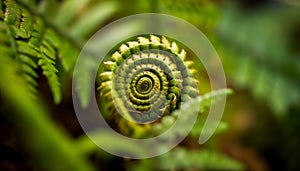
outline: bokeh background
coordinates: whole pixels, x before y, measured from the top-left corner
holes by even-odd
[[[25,170],[189,170],[249,170],[257,171],[280,170],[300,170],[300,18],[300,2],[296,0],[213,0],[87,0],[80,1],[66,0],[39,0],[35,1],[7,0],[0,0],[0,76],[1,103],[0,120],[0,170],[6,171]],[[212,43],[221,58],[227,78],[228,87],[234,91],[228,98],[221,126],[208,143],[198,145],[199,126],[177,147],[161,157],[143,160],[133,160],[120,158],[107,153],[96,147],[84,134],[77,120],[72,103],[72,77],[74,64],[81,48],[91,35],[107,24],[125,16],[147,12],[170,14],[186,20],[200,29]],[[199,64],[200,93],[210,92],[209,83],[204,68]],[[88,104],[88,94],[84,84],[91,84],[83,79],[82,87],[78,89],[83,104]],[[126,28],[119,28],[119,31],[136,27],[132,25]]]

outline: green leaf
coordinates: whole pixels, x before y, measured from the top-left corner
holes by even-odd
[[[60,103],[62,98],[62,95],[60,87],[61,87],[59,78],[58,77],[56,73],[58,72],[58,71],[55,66],[55,63],[50,59],[43,53],[40,53],[39,56],[40,60],[39,58],[38,65],[42,67],[43,73],[43,75],[45,75],[48,81],[49,86],[53,96],[54,102],[56,104]]]
[[[39,77],[38,76],[38,75],[32,68],[32,67],[26,64],[21,64],[22,71],[26,72],[26,73],[35,78]]]
[[[54,49],[52,48],[55,48],[55,53],[60,61],[65,71],[68,71],[73,68],[74,65],[78,56],[80,49],[78,48],[64,37],[60,37],[53,29],[47,29],[44,38],[47,43],[48,41],[48,46],[50,45],[52,53],[54,53]]]
[[[20,55],[19,57],[22,62],[27,64],[28,65],[32,66],[31,67],[36,69],[37,67],[37,65],[35,61],[33,60],[32,59],[32,58],[25,55]]]
[[[50,45],[45,39],[40,47],[41,52],[45,54],[46,56],[52,60],[55,60],[56,58],[56,53],[52,45]]]
[[[22,16],[22,21],[20,25],[20,30],[25,33],[23,34],[25,35],[24,38],[29,38],[31,35],[33,31],[33,28],[34,18],[28,11],[24,10],[22,15],[23,17]]]
[[[44,35],[46,28],[45,30],[45,25],[42,19],[40,18],[36,18],[35,21],[34,26],[34,30],[31,36],[28,41],[29,45],[30,45],[35,48],[38,49],[39,49],[41,43],[43,39]]]
[[[28,84],[34,86],[32,87],[37,87],[38,85],[37,81],[31,76],[27,74],[23,74],[24,79],[24,81],[25,79]]]
[[[16,43],[18,48],[18,52],[24,54],[26,54],[28,56],[36,57],[38,56],[38,52],[31,46],[27,43],[23,41],[17,40]]]

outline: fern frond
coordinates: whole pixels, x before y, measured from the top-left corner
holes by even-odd
[[[30,47],[30,45],[23,41],[17,40],[19,41],[16,41],[18,52],[18,58],[21,64],[21,70],[24,77],[27,82],[27,86],[31,93],[31,96],[34,97],[37,93],[37,89],[38,84],[36,80],[38,77],[38,75],[36,71],[37,67],[38,67],[36,63],[37,59],[36,55],[37,57],[38,52]]]
[[[16,57],[20,63],[21,73],[28,84],[26,85],[31,92],[31,96],[33,96],[37,93],[36,89],[38,85],[36,79],[38,78],[38,74],[36,73],[37,63],[42,69],[44,74],[48,80],[48,83],[51,90],[56,104],[60,102],[61,100],[60,84],[58,76],[56,74],[58,71],[56,67],[55,68],[56,53],[54,49],[51,44],[44,40],[45,27],[42,21],[36,17],[34,22],[33,19],[35,18],[27,11],[19,6],[13,1],[7,1],[6,3],[8,6],[6,10],[6,20],[7,30],[9,34],[10,44],[16,52]],[[14,39],[21,36],[22,40],[16,40]],[[12,10],[16,10],[17,9],[17,13],[12,14]],[[17,23],[16,19],[21,20]],[[15,14],[19,15],[18,17],[14,16]],[[22,39],[29,39],[26,41]],[[23,9],[23,13],[21,12]]]
[[[32,58],[27,56],[28,55],[20,55],[20,60],[24,63],[25,63],[35,69],[38,67],[35,61],[34,62]]]
[[[38,19],[34,26],[34,30],[30,38],[28,43],[33,48],[28,48],[27,50],[35,51],[38,53],[34,54],[38,59],[38,65],[42,68],[43,72],[43,75],[47,78],[49,86],[53,96],[54,102],[56,104],[60,103],[62,96],[60,88],[61,87],[59,79],[57,75],[58,70],[57,69],[55,65],[56,56],[56,52],[55,49],[52,44],[45,40],[45,27],[42,21]]]
[[[258,10],[255,15],[231,9],[224,10],[223,19],[220,23],[218,30],[219,35],[222,40],[222,46],[224,56],[225,70],[229,72],[229,77],[239,89],[249,89],[252,95],[258,100],[267,104],[270,109],[278,116],[286,114],[289,109],[298,105],[300,98],[300,92],[299,85],[300,71],[299,69],[300,59],[293,56],[299,56],[299,53],[292,50],[288,46],[287,40],[290,36],[290,29],[298,26],[294,23],[299,23],[299,11],[296,13],[293,9],[285,8],[275,10],[270,8]],[[265,17],[257,19],[260,15]],[[251,28],[255,25],[256,29]],[[287,17],[291,20],[286,20]],[[237,28],[240,31],[236,32]],[[269,28],[275,28],[270,30]]]
[[[3,29],[0,33],[1,36],[0,41],[6,42],[6,46],[0,46],[0,50],[4,53],[13,53],[12,58],[20,62],[20,66],[25,80],[27,80],[29,90],[32,90],[32,96],[36,93],[38,73],[36,73],[38,65],[43,70],[43,74],[47,78],[49,86],[54,98],[54,103],[59,103],[62,97],[60,87],[60,81],[58,75],[58,68],[56,64],[58,62],[62,64],[64,71],[69,71],[73,68],[85,37],[90,34],[109,17],[116,11],[118,5],[114,2],[103,2],[92,5],[88,4],[89,0],[76,2],[70,1],[65,1],[61,3],[55,0],[48,0],[37,3],[29,0],[24,1],[18,0],[5,0],[4,10],[0,12],[3,13]],[[56,15],[53,9],[60,8],[60,12]],[[52,20],[54,16],[60,16],[57,21]],[[1,10],[3,4],[1,0]],[[83,11],[83,5],[85,9]]]
[[[161,156],[155,158],[142,160],[129,166],[131,170],[149,170],[154,170],[158,168],[162,170],[188,170],[192,168],[196,170],[244,170],[245,166],[236,160],[219,152],[212,150],[190,150],[180,147],[178,147]]]
[[[252,58],[248,56],[243,58],[236,53],[231,56],[227,55],[226,64],[234,66],[229,69],[230,73],[228,74],[237,87],[241,88],[245,88],[249,89],[254,97],[259,100],[264,102],[273,110],[275,114],[281,115],[287,112],[288,108],[297,104],[300,100],[300,96],[299,84],[285,76],[280,72],[273,69],[267,65],[258,65],[256,61]]]
[[[38,65],[42,68],[43,72],[43,75],[47,78],[50,89],[53,95],[54,103],[57,104],[61,102],[62,96],[60,88],[61,87],[59,79],[57,75],[58,71],[58,70],[55,65],[56,55],[55,51],[51,44],[45,40],[42,40],[42,41],[36,50],[40,53],[37,55],[39,59],[38,61]],[[37,37],[33,40],[40,39],[42,39],[39,37]]]
[[[78,54],[79,56],[80,49],[75,46],[64,38],[58,35],[55,31],[51,29],[47,29],[45,35],[45,40],[49,43],[47,44],[51,44],[52,48],[50,49],[56,49],[56,55],[60,61],[62,65],[64,70],[67,71],[71,70],[76,61]]]
[[[55,66],[55,62],[43,52],[41,50],[41,53],[37,56],[40,58],[38,62],[38,64],[43,70],[43,75],[45,75],[48,80],[48,83],[50,87],[50,89],[53,95],[54,101],[55,105],[56,104],[60,103],[62,96],[60,88],[60,82],[58,77],[57,74],[58,71]]]

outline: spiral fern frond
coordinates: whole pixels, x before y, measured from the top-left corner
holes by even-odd
[[[150,34],[149,38],[143,37],[138,37],[136,41],[130,41],[123,44],[119,47],[119,50],[112,54],[109,60],[103,63],[104,71],[99,74],[100,83],[98,88],[100,98],[104,99],[99,104],[108,103],[106,110],[110,111],[112,118],[118,121],[120,118],[119,114],[123,115],[127,120],[142,123],[150,123],[164,116],[169,115],[175,110],[179,109],[181,104],[199,95],[197,81],[192,74],[196,71],[193,68],[193,61],[186,61],[186,51],[179,48],[175,42],[171,42],[164,36],[160,37]],[[119,124],[123,129],[128,129],[123,124]]]

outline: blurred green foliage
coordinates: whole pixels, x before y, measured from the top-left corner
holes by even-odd
[[[50,0],[33,1],[29,0],[0,0],[0,52],[1,128],[8,126],[13,137],[6,134],[6,129],[0,129],[1,137],[0,170],[110,170],[114,168],[128,170],[239,170],[243,169],[254,170],[275,170],[295,170],[300,168],[298,161],[300,137],[299,133],[300,69],[300,7],[273,1],[249,2],[245,0],[241,1],[177,0],[154,1],[146,0],[128,0],[98,1],[88,0],[78,1],[66,0],[62,1]],[[187,20],[204,32],[215,47],[222,59],[229,85],[235,92],[229,100],[224,121],[209,142],[204,145],[195,144],[202,129],[211,94],[203,95],[209,99],[200,106],[203,116],[199,117],[194,128],[184,142],[163,156],[145,160],[127,160],[112,156],[101,150],[83,134],[78,123],[73,121],[76,117],[72,107],[70,91],[74,64],[81,49],[85,42],[97,29],[114,20],[132,14],[144,12],[158,12],[173,15]],[[224,132],[228,134],[233,133],[243,140],[235,140],[232,144],[239,143],[254,150],[262,161],[253,163],[254,158],[243,160],[241,156],[250,154],[241,150],[235,153],[229,148],[221,150],[218,144],[226,145],[226,141],[218,141]],[[89,74],[88,67],[94,64],[85,64],[83,70],[87,71],[75,81],[82,83],[76,88],[83,106],[89,105],[89,85],[94,83],[84,79]],[[248,128],[240,132],[233,119],[245,115],[254,117]],[[200,91],[209,92],[209,81],[203,68],[200,66]],[[21,164],[15,162],[16,155],[10,158],[10,150],[21,156]],[[99,138],[110,143],[110,135],[99,135]],[[128,30],[136,25],[132,25],[115,31]],[[266,167],[254,167],[254,165],[262,162]],[[123,146],[122,142],[114,142],[116,146]],[[159,132],[164,129],[163,127],[153,129]],[[238,121],[244,123],[247,118]]]

